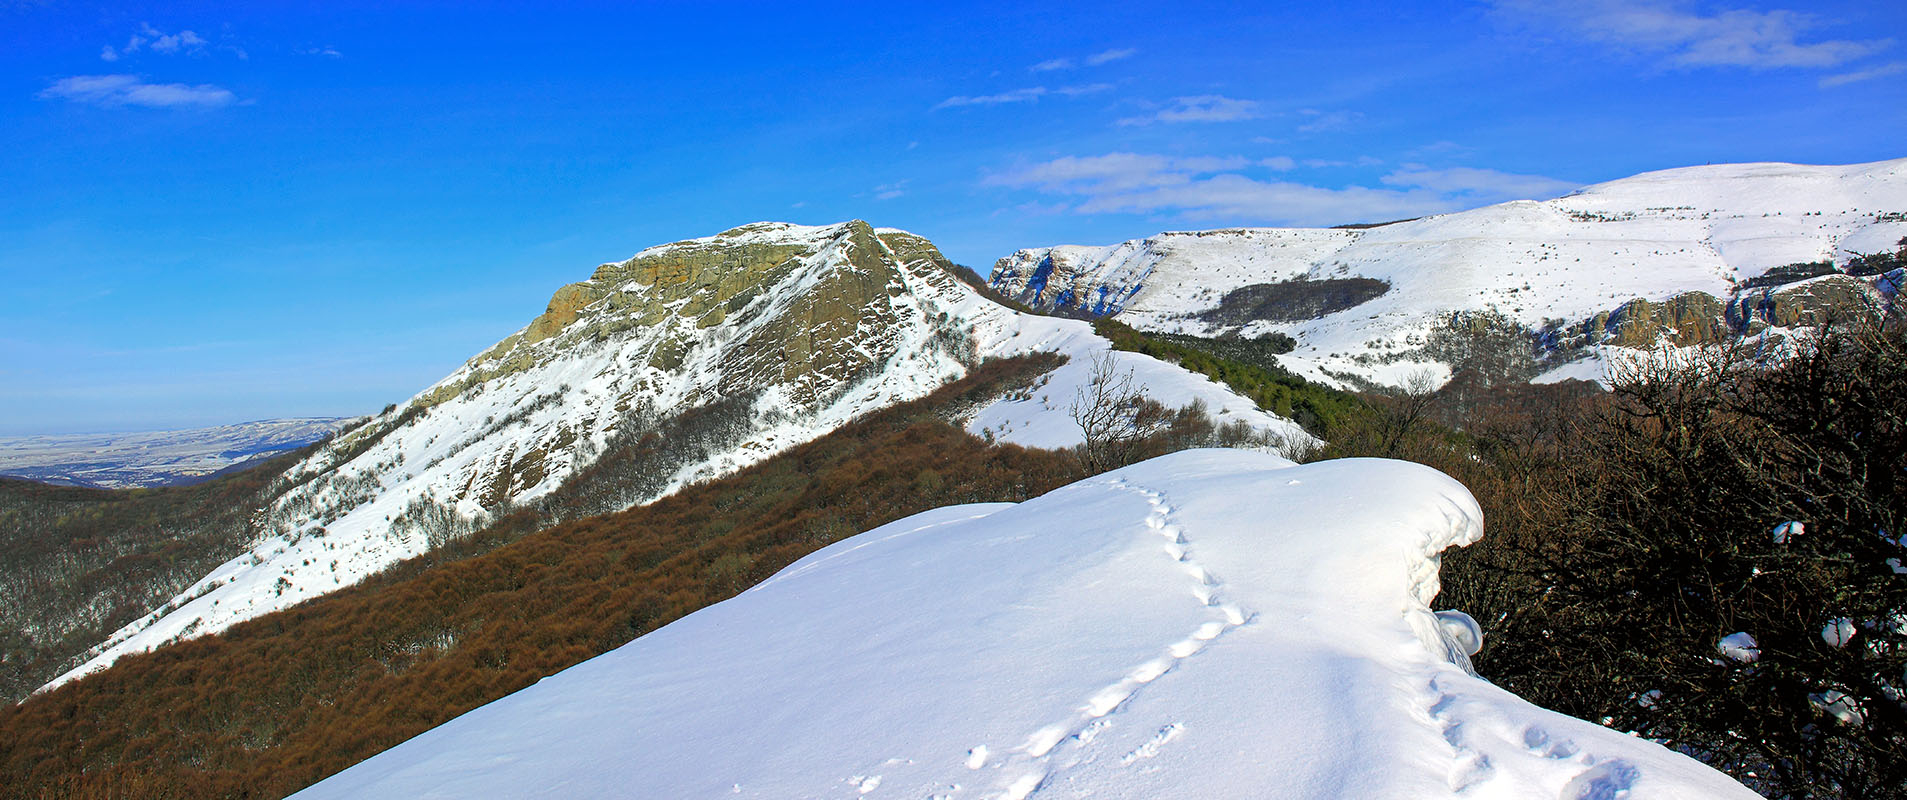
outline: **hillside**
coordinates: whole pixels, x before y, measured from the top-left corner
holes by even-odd
[[[298,418],[268,420],[196,429],[108,434],[71,434],[0,437],[0,475],[54,484],[103,488],[147,488],[195,482],[305,447],[329,435],[350,421],[343,418]]]
[[[1605,346],[1687,345],[1818,323],[1832,312],[1891,300],[1902,281],[1899,261],[1859,261],[1907,246],[1907,159],[1846,166],[1739,164],[1672,169],[1590,186],[1555,200],[1518,202],[1364,228],[1328,229],[1235,229],[1164,234],[1102,248],[1066,246],[1022,250],[998,261],[988,280],[997,291],[1031,306],[1083,315],[1112,315],[1141,330],[1209,336],[1281,333],[1297,338],[1298,348],[1280,361],[1306,377],[1342,384],[1366,379],[1395,384],[1425,366],[1448,367],[1450,359],[1425,347],[1434,332],[1462,312],[1495,311],[1530,333],[1546,332],[1560,362],[1590,356]],[[1597,374],[1593,364],[1563,373],[1587,377]]]
[[[951,423],[975,403],[1027,388],[1054,366],[1051,356],[992,361],[923,399],[886,409],[736,473],[627,511],[578,519],[535,532],[535,515],[520,510],[458,541],[324,597],[149,653],[130,655],[109,669],[0,709],[0,797],[250,798],[283,796],[450,719],[748,587],[808,553],[864,530],[941,505],[1022,500],[1076,478],[1076,463],[1064,454],[986,443]]]
[[[1432,613],[1439,550],[1473,541],[1483,530],[1476,504],[1459,484],[1427,468],[1393,461],[1342,460],[1299,467],[1270,455],[1204,449],[1165,456],[1016,504],[958,505],[924,513],[823,548],[744,593],[424,734],[296,795],[302,798],[459,796],[794,797],[1239,797],[1360,798],[1506,797],[1755,798],[1723,774],[1657,745],[1532,706],[1470,674],[1466,656],[1480,643],[1474,621],[1457,612]]]
[[[344,431],[290,470],[263,510],[260,533],[249,550],[212,570],[162,607],[115,632],[50,687],[109,665],[125,654],[208,633],[348,586],[398,561],[431,551],[517,508],[533,507],[608,451],[657,440],[650,458],[594,492],[594,506],[567,510],[545,522],[618,510],[733,471],[824,434],[865,413],[928,394],[987,358],[1050,351],[1072,356],[1037,397],[1012,397],[975,411],[976,431],[1003,441],[1052,447],[1080,441],[1066,410],[1094,355],[1111,349],[1085,323],[1017,313],[986,300],[952,274],[955,268],[921,237],[856,221],[821,228],[762,222],[712,236],[648,248],[627,261],[601,265],[590,279],[558,289],[542,315],[431,387]],[[1110,356],[1141,379],[1149,396],[1174,407],[1200,401],[1216,416],[1287,439],[1309,439],[1300,429],[1204,378],[1143,356],[1121,353]]]
[[[7,601],[0,604],[0,700],[14,702],[66,669],[94,642],[162,604],[217,565],[248,549],[258,532],[251,514],[296,456],[290,453],[243,471],[187,486],[129,490],[102,490],[0,478],[0,593]]]

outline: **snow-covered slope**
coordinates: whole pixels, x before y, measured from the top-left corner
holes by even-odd
[[[1481,535],[1480,511],[1461,485],[1425,467],[1395,461],[1343,460],[1300,466],[1266,454],[1210,450],[1177,453],[1084,481],[1022,504],[949,507],[896,522],[814,553],[749,591],[436,728],[295,795],[300,798],[607,797],[644,798],[1326,798],[1625,798],[1629,800],[1757,797],[1722,774],[1655,744],[1535,707],[1467,672],[1476,629],[1461,613],[1432,613],[1439,551]]]
[[[298,418],[266,420],[198,429],[106,434],[63,434],[0,438],[0,474],[45,482],[107,488],[162,487],[199,479],[242,464],[302,447],[318,441],[349,421],[343,418]]]
[[[649,248],[628,261],[600,266],[591,279],[558,290],[545,314],[422,393],[351,430],[288,472],[286,489],[260,515],[260,539],[251,551],[228,561],[168,604],[122,629],[49,687],[178,637],[202,635],[337,589],[471,529],[497,510],[545,496],[615,441],[629,441],[699,408],[697,439],[647,485],[626,487],[624,506],[646,501],[698,480],[725,474],[826,433],[863,413],[926,394],[961,375],[980,358],[1052,350],[1074,356],[1038,396],[1003,399],[977,412],[974,430],[1037,447],[1071,445],[1081,438],[1066,412],[1092,356],[1109,348],[1085,323],[1019,314],[990,302],[955,277],[951,265],[923,238],[856,221],[821,228],[762,222],[713,236]],[[1222,423],[1237,419],[1291,439],[1307,438],[1302,431],[1202,377],[1142,356],[1117,354],[1158,400],[1177,406],[1200,398]]]
[[[1031,305],[1112,314],[1140,329],[1206,335],[1235,332],[1252,337],[1276,330],[1297,337],[1300,347],[1286,362],[1311,377],[1327,379],[1326,369],[1390,381],[1422,366],[1425,361],[1383,364],[1385,354],[1418,345],[1435,320],[1454,311],[1496,309],[1532,331],[1551,323],[1580,324],[1638,297],[1655,303],[1689,292],[1702,292],[1725,302],[1744,284],[1784,265],[1893,251],[1907,235],[1907,159],[1848,166],[1749,164],[1695,167],[1650,173],[1589,187],[1561,198],[1541,202],[1521,201],[1364,229],[1240,229],[1165,234],[1102,248],[1063,247],[1023,250],[999,261],[989,279],[993,287]],[[1247,287],[1309,279],[1315,288],[1360,278],[1389,285],[1381,295],[1297,318],[1251,319],[1252,308],[1223,309],[1228,294]]]

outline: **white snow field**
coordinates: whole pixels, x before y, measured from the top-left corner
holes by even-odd
[[[760,222],[720,235],[648,248],[639,257],[690,248],[761,243],[801,246],[804,254],[747,308],[766,308],[707,328],[690,318],[672,318],[595,338],[553,337],[525,345],[533,365],[492,377],[504,346],[522,337],[523,331],[289,470],[288,477],[307,481],[277,497],[263,515],[274,521],[250,550],[217,567],[165,605],[123,627],[91,650],[87,661],[43,686],[43,691],[176,639],[205,635],[341,588],[432,547],[426,535],[402,524],[411,505],[429,499],[476,525],[487,513],[475,489],[492,485],[520,453],[546,452],[539,481],[512,484],[506,500],[520,504],[547,494],[590,461],[627,418],[620,409],[638,405],[679,412],[707,403],[732,384],[767,389],[752,409],[747,439],[681,466],[658,497],[693,482],[723,476],[830,432],[858,416],[924,395],[965,375],[967,367],[936,339],[946,328],[963,332],[978,358],[1058,351],[1073,359],[1030,398],[1004,398],[974,413],[972,431],[1027,446],[1064,447],[1084,440],[1068,411],[1093,357],[1111,349],[1085,322],[1022,314],[993,303],[927,259],[907,259],[854,222],[820,227]],[[822,386],[825,402],[808,409],[791,399],[793,384],[814,378],[773,373],[735,375],[727,365],[766,326],[801,307],[813,285],[859,271],[852,258],[856,247],[876,247],[895,270],[877,310],[894,322],[856,330],[855,347],[872,366],[869,379]],[[1131,370],[1148,395],[1175,408],[1200,399],[1220,424],[1238,420],[1293,443],[1314,441],[1299,427],[1198,374],[1139,354],[1112,353],[1121,370]],[[668,371],[653,366],[649,355],[673,339],[689,341],[680,366]],[[340,454],[362,430],[393,423],[389,433],[354,456]],[[620,313],[613,295],[581,309],[579,322],[614,318]],[[438,392],[470,386],[407,423],[403,412]],[[653,289],[632,281],[618,290],[637,295]],[[903,231],[878,229],[881,237],[913,237]]]
[[[950,507],[924,513],[826,547],[743,593],[429,731],[295,795],[304,800],[324,798],[1080,798],[1519,798],[1636,800],[1757,797],[1721,773],[1655,744],[1533,706],[1466,671],[1475,624],[1459,613],[1433,614],[1439,552],[1482,534],[1479,507],[1462,485],[1424,466],[1381,460],[1340,460],[1297,466],[1273,454],[1200,449],[1173,454],[1087,480],[1023,503]]]
[[[1366,360],[1409,348],[1442,315],[1455,311],[1495,309],[1533,330],[1554,319],[1576,324],[1638,297],[1654,302],[1694,290],[1727,300],[1736,285],[1762,275],[1772,267],[1895,250],[1907,232],[1907,159],[1841,166],[1752,163],[1670,169],[1594,185],[1557,199],[1517,201],[1365,229],[1235,229],[1167,233],[1104,247],[1062,246],[1021,250],[998,262],[989,279],[995,289],[1044,307],[1065,295],[1096,313],[1113,312],[1138,329],[1210,336],[1235,329],[1200,317],[1241,286],[1305,279],[1369,278],[1388,282],[1387,293],[1349,308],[1308,320],[1250,323],[1235,331],[1249,337],[1275,331],[1295,336],[1300,347],[1280,362],[1311,379],[1338,384],[1326,371],[1393,383],[1432,364],[1422,361],[1385,362]]]

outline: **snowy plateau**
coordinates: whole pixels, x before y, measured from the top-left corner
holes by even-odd
[[[114,489],[174,485],[203,479],[315,443],[350,422],[343,418],[299,418],[267,420],[198,429],[130,433],[75,434],[0,437],[0,476],[17,477],[47,483]]]
[[[1311,379],[1340,386],[1360,380],[1396,385],[1416,371],[1449,367],[1416,350],[1436,323],[1453,312],[1495,310],[1529,330],[1580,328],[1638,298],[1656,304],[1687,293],[1703,293],[1738,316],[1745,302],[1749,317],[1769,304],[1769,293],[1752,291],[1774,268],[1892,252],[1907,238],[1907,158],[1852,166],[1817,166],[1769,163],[1701,166],[1660,171],[1590,186],[1551,201],[1520,201],[1372,227],[1317,229],[1256,228],[1167,233],[1105,247],[1061,246],[1024,249],[998,261],[988,280],[996,290],[1037,308],[1114,316],[1140,330],[1208,336],[1282,333],[1296,338],[1297,351],[1280,358],[1281,364]],[[1306,312],[1246,318],[1223,313],[1228,295],[1300,283],[1366,291]],[[1902,280],[1898,272],[1857,281],[1846,275],[1815,276],[1780,287],[1791,292],[1824,282],[1847,284],[1847,292],[1890,303]],[[1596,329],[1575,364],[1558,365],[1556,377],[1598,378],[1611,353]]]
[[[614,441],[661,429],[670,419],[729,400],[736,405],[724,437],[703,441],[650,486],[632,489],[613,510],[654,499],[694,481],[725,475],[826,433],[867,412],[920,397],[958,378],[982,358],[1052,351],[1072,358],[1031,395],[1008,397],[976,410],[969,427],[977,434],[1031,446],[1065,447],[1083,439],[1068,409],[1096,354],[1107,354],[1160,401],[1177,408],[1199,399],[1219,422],[1239,421],[1290,442],[1311,442],[1304,430],[1199,375],[1142,355],[1115,352],[1085,322],[1017,313],[980,296],[924,238],[859,222],[817,227],[762,222],[712,236],[648,248],[627,261],[602,265],[590,280],[559,289],[545,314],[415,397],[345,430],[284,475],[284,487],[259,514],[263,530],[256,544],[90,650],[85,662],[45,685],[48,689],[170,641],[209,634],[349,585],[479,524],[497,511],[546,496]]]
[[[1301,466],[1264,453],[1199,449],[1156,458],[1019,503],[939,508],[827,546],[747,591],[434,729],[294,795],[300,798],[604,797],[651,798],[1361,798],[1557,798],[1567,800],[1757,797],[1711,768],[1650,742],[1535,707],[1473,675],[1466,666],[1479,641],[1475,623],[1459,612],[1432,612],[1440,551],[1480,537],[1484,520],[1468,491],[1439,472],[1404,462],[1350,458]]]

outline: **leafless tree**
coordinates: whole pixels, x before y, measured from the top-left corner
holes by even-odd
[[[1138,461],[1147,443],[1170,428],[1174,415],[1161,404],[1144,396],[1143,386],[1137,384],[1130,370],[1120,371],[1111,353],[1100,353],[1092,359],[1088,379],[1077,392],[1069,413],[1082,429],[1086,441],[1079,451],[1082,464],[1087,474],[1096,474]]]

